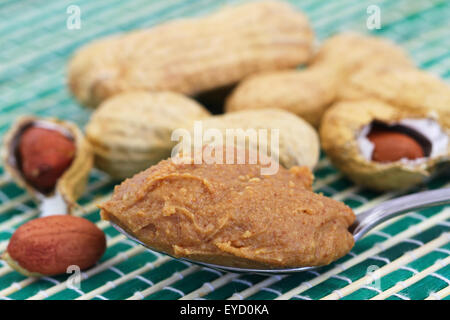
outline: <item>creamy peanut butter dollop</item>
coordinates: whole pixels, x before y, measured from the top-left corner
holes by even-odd
[[[313,176],[307,167],[293,167],[288,170],[280,167],[275,175],[261,175],[261,164],[214,164],[176,163],[169,158],[125,181],[115,188],[112,199],[100,205],[102,218],[114,222],[143,242],[156,250],[168,253],[173,256],[222,265],[252,268],[275,268],[325,265],[347,254],[354,244],[353,236],[347,230],[356,217],[351,209],[342,203],[313,192],[311,187]]]

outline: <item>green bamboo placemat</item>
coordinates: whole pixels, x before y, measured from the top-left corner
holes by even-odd
[[[421,299],[432,298],[449,299],[450,289],[449,245],[450,206],[443,206],[409,213],[377,229],[357,243],[350,254],[333,264],[317,271],[285,276],[272,276],[227,274],[182,263],[149,251],[124,238],[105,222],[101,222],[95,204],[111,193],[114,183],[103,173],[93,169],[90,179],[89,188],[80,201],[85,210],[76,213],[100,225],[108,236],[108,249],[99,264],[85,272],[80,288],[69,289],[66,284],[69,276],[47,277],[37,279],[23,277],[0,261],[0,299],[74,299],[78,298],[101,299],[173,299],[186,298],[209,299],[313,299],[331,298],[352,299]],[[25,114],[52,116],[71,120],[82,126],[87,122],[90,111],[79,106],[72,98],[66,88],[65,73],[67,60],[78,47],[94,39],[119,32],[146,27],[174,18],[200,15],[213,11],[227,3],[237,3],[241,1],[196,0],[134,1],[102,0],[58,1],[38,0],[32,1],[4,0],[0,5],[0,136],[6,131],[17,116]],[[290,2],[308,14],[320,40],[342,30],[369,32],[390,38],[408,50],[419,66],[448,80],[450,76],[450,2],[445,0],[426,0],[368,1],[348,0],[334,1],[300,0]],[[323,154],[316,171],[315,190],[345,202],[358,212],[397,195],[396,193],[377,193],[355,186],[331,166]],[[38,215],[37,206],[25,192],[14,184],[0,168],[0,253],[4,250],[11,235],[17,227]],[[369,31],[366,26],[368,5],[378,5],[381,10],[382,29]],[[81,30],[66,29],[67,7],[74,4],[81,8]],[[426,188],[432,189],[448,186],[448,177],[438,177],[427,184]]]

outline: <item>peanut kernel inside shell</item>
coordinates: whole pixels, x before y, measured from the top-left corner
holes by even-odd
[[[41,193],[46,194],[52,192],[58,180],[71,164],[76,153],[74,140],[55,129],[32,125],[24,130],[20,136],[16,152],[19,168],[27,181]]]

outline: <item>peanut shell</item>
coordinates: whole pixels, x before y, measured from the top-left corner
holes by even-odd
[[[71,61],[69,67],[69,85],[76,98],[83,104],[94,107],[106,98],[118,93],[134,89],[143,89],[149,91],[173,91],[191,95],[204,91],[236,83],[246,76],[260,71],[277,70],[294,67],[309,60],[312,52],[313,32],[305,16],[300,12],[295,10],[288,4],[276,1],[259,1],[235,6],[227,7],[207,17],[171,21],[147,30],[134,31],[127,34],[115,36],[94,42],[78,51]]]
[[[86,135],[93,148],[95,155],[95,165],[115,178],[121,179],[130,177],[134,174],[147,168],[163,159],[168,158],[175,143],[171,138],[172,131],[177,128],[190,127],[193,121],[210,116],[209,112],[193,100],[180,94],[169,92],[152,93],[140,91],[134,91],[120,94],[105,101],[95,111],[86,127]]]
[[[88,220],[79,217],[64,215],[56,215],[48,217],[34,219],[21,226],[15,231],[8,244],[8,246],[2,257],[12,268],[26,276],[30,276],[57,275],[66,273],[69,266],[76,266],[83,270],[92,266],[100,259],[106,249],[106,239],[104,233],[94,224]]]
[[[307,167],[294,167],[289,170],[279,167],[277,172],[271,175],[261,174],[264,166],[261,162],[250,163],[246,161],[227,165],[219,162],[193,164],[195,156],[185,163],[179,163],[173,159],[163,161],[117,186],[110,200],[100,205],[102,219],[108,220],[117,225],[150,248],[180,258],[185,258],[218,265],[262,269],[296,267],[327,264],[348,253],[355,241],[348,229],[356,217],[351,209],[341,202],[311,192],[312,173]],[[227,147],[222,150],[223,158],[236,154],[236,149]]]
[[[252,144],[245,132],[248,128],[256,130],[263,129],[267,129],[267,154],[273,157],[277,157],[280,164],[287,168],[294,166],[306,166],[312,169],[317,163],[319,156],[320,149],[318,136],[314,128],[308,123],[302,119],[287,111],[276,109],[265,109],[261,110],[248,110],[213,116],[202,121],[201,124],[203,132],[209,129],[215,129],[221,132],[222,136],[226,139],[226,129],[243,129],[243,133],[237,133],[238,137],[242,135],[245,139],[246,147],[261,149],[260,141],[259,139],[256,146]],[[272,129],[279,129],[278,153],[271,148],[271,143]],[[203,136],[203,144],[226,144],[226,141],[214,141]]]
[[[312,67],[304,70],[292,70],[257,74],[250,77],[241,82],[226,101],[225,112],[232,112],[242,110],[276,108],[285,110],[293,113],[301,117],[314,126],[318,127],[323,113],[335,99],[338,79],[335,74],[326,68],[318,67]]]
[[[446,153],[435,157],[422,158],[422,161],[409,161],[379,162],[366,159],[363,155],[357,140],[358,135],[364,127],[376,120],[386,123],[395,123],[404,119],[426,119],[430,118],[436,121],[447,136],[450,136],[450,128],[442,117],[433,118],[427,110],[417,110],[403,109],[376,99],[367,99],[363,100],[338,102],[328,109],[324,115],[320,129],[320,137],[322,147],[329,157],[333,164],[357,184],[381,191],[403,189],[411,187],[427,180],[435,171],[439,164],[450,161],[450,144],[447,139]]]
[[[325,65],[339,73],[341,77],[345,78],[358,70],[374,65],[396,66],[399,65],[413,67],[414,64],[404,49],[392,42],[387,38],[365,35],[353,32],[344,32],[335,35],[325,40],[317,53],[310,62],[310,66]]]

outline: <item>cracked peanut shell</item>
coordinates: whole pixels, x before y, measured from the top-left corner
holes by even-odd
[[[91,147],[80,130],[74,123],[53,118],[39,118],[31,116],[25,116],[18,119],[16,122],[6,134],[4,140],[3,159],[5,168],[19,186],[24,188],[35,198],[42,202],[46,198],[56,195],[60,195],[66,204],[69,211],[76,204],[76,200],[81,196],[85,189],[90,171],[93,165],[93,155]],[[70,164],[56,181],[56,185],[48,192],[43,193],[33,186],[25,177],[22,171],[21,165],[21,161],[18,150],[20,138],[23,132],[30,127],[39,127],[57,131],[71,140],[75,145],[75,153]]]
[[[364,99],[366,100],[345,101],[339,102],[334,105],[326,112],[322,121],[320,131],[321,145],[333,164],[357,184],[379,191],[405,189],[426,181],[436,170],[440,164],[448,162],[450,158],[450,128],[446,119],[440,115],[425,109],[413,110],[392,105],[377,99]],[[359,139],[364,133],[365,128],[370,128],[378,123],[388,126],[389,130],[394,130],[392,126],[397,126],[402,123],[410,134],[415,132],[415,136],[422,139],[438,127],[443,131],[424,146],[423,141],[420,141],[422,146],[427,152],[427,157],[412,160],[402,159],[396,161],[380,162],[364,155],[365,149]],[[433,130],[427,133],[425,128],[421,133],[413,129],[420,129],[420,126],[410,125],[421,121],[433,125]]]
[[[131,176],[170,156],[175,142],[171,140],[172,131],[179,128],[190,127],[193,121],[210,116],[209,112],[193,100],[181,94],[170,92],[163,92],[153,93],[141,91],[136,91],[119,94],[105,101],[95,111],[86,127],[86,135],[93,148],[95,155],[95,165],[115,178],[123,179]]]
[[[74,95],[82,104],[95,107],[104,99],[120,92],[136,89],[151,91],[173,91],[191,95],[216,88],[233,84],[250,74],[267,70],[278,70],[294,67],[309,60],[312,54],[313,32],[305,16],[286,3],[275,1],[259,1],[236,6],[226,7],[212,15],[200,18],[182,19],[168,22],[147,30],[136,31],[100,40],[84,47],[76,53],[69,65],[69,85]]]

